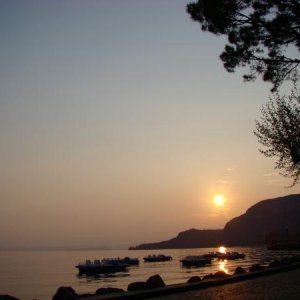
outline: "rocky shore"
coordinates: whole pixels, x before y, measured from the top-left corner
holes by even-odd
[[[208,274],[201,278],[200,276],[192,276],[187,282],[180,284],[166,285],[159,274],[153,275],[143,282],[134,282],[129,284],[126,291],[118,288],[100,288],[96,290],[94,294],[77,294],[75,290],[71,287],[59,287],[52,299],[53,300],[88,300],[139,299],[143,299],[153,297],[159,297],[196,290],[237,282],[243,281],[251,279],[293,270],[300,269],[300,256],[294,256],[285,258],[271,262],[268,266],[264,266],[256,264],[252,265],[248,271],[238,266],[233,274],[228,274],[222,271],[219,271],[213,274]],[[0,300],[19,300],[21,299],[8,295],[0,295]]]

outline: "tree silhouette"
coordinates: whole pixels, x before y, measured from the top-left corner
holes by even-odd
[[[275,93],[261,110],[262,116],[260,120],[256,122],[256,129],[254,133],[257,137],[259,142],[264,146],[267,147],[267,150],[260,150],[266,157],[277,157],[278,159],[275,165],[276,168],[282,171],[281,174],[294,180],[291,187],[300,182],[300,95],[294,82],[294,87],[292,90],[290,95],[281,97],[278,93]]]
[[[249,73],[243,76],[245,81],[255,80],[260,74],[264,81],[271,82],[273,95],[261,111],[263,116],[256,123],[256,129],[254,133],[261,144],[268,149],[260,150],[265,156],[278,158],[275,168],[280,170],[282,175],[293,179],[292,186],[300,182],[300,100],[296,85],[298,68],[300,64],[299,54],[300,48],[300,0],[199,0],[188,4],[186,8],[188,13],[193,20],[200,23],[203,31],[208,31],[216,35],[224,35],[228,37],[228,42],[220,56],[225,68],[229,72],[234,72],[237,67],[249,67]],[[285,79],[292,79],[295,83],[290,95],[281,97],[278,93],[278,89]],[[296,53],[295,57],[291,57],[291,53]]]
[[[249,66],[250,72],[243,77],[247,81],[254,80],[258,75],[262,75],[263,80],[271,82],[273,85],[272,91],[276,90],[284,80],[289,78],[293,71],[296,70],[300,63],[299,58],[286,55],[289,50],[296,50],[297,54],[300,50],[300,0],[294,0],[198,0],[198,2],[187,4],[187,11],[193,20],[199,22],[203,31],[208,31],[217,35],[226,35],[229,43],[225,45],[224,51],[220,56],[225,68],[229,72],[233,72],[238,67],[242,67]]]

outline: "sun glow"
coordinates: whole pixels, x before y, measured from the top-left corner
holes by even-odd
[[[217,194],[213,197],[213,201],[215,205],[215,206],[220,207],[224,206],[225,202],[225,198],[223,194]]]
[[[218,253],[219,251],[220,253],[225,254],[226,252],[226,247],[222,246],[220,246],[219,249]]]

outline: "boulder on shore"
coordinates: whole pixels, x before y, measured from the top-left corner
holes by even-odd
[[[241,267],[237,267],[233,275],[243,274],[247,272],[246,271],[245,269]]]
[[[134,282],[129,284],[127,290],[128,291],[139,291],[143,290],[161,288],[166,286],[166,285],[163,280],[159,274],[155,274],[157,275],[150,276],[146,282]]]
[[[96,290],[95,294],[98,295],[110,294],[115,293],[119,293],[124,292],[124,290],[120,288],[106,287],[108,288],[100,288]]]
[[[7,295],[0,295],[0,300],[21,300],[13,296]]]
[[[166,286],[163,280],[159,274],[155,274],[157,275],[154,275],[148,278],[147,282],[146,282],[148,286],[149,289],[152,289],[164,287]]]
[[[139,291],[148,289],[148,284],[145,282],[132,282],[134,283],[130,283],[127,288],[127,291]]]
[[[228,274],[224,271],[219,271],[214,274],[214,278],[224,278],[230,276],[229,274]]]
[[[201,277],[197,276],[193,276],[187,280],[187,283],[196,283],[201,281]]]
[[[52,300],[73,300],[78,298],[79,297],[78,295],[72,287],[59,287],[57,291],[53,297]]]
[[[255,272],[264,270],[264,267],[258,264],[255,264],[251,266],[249,270],[249,272]]]
[[[269,263],[269,268],[273,268],[280,267],[284,266],[284,263],[282,261],[278,260],[275,260]]]
[[[206,275],[201,279],[204,280],[210,279],[214,278],[214,275],[211,273]]]

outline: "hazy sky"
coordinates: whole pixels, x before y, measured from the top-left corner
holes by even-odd
[[[2,248],[106,245],[111,246],[126,246],[167,239],[188,228],[222,228],[230,219],[243,213],[250,206],[263,199],[300,192],[299,185],[291,189],[283,187],[291,183],[274,172],[274,160],[266,158],[258,152],[259,145],[253,133],[256,118],[260,116],[260,107],[268,98],[270,85],[259,80],[254,83],[244,83],[241,76],[246,70],[233,74],[227,73],[218,57],[224,46],[224,39],[201,31],[198,23],[193,22],[184,9],[189,1],[177,0],[47,0],[0,0],[0,206],[0,244]],[[225,206],[219,208],[214,206],[212,199],[215,193],[223,193],[226,198]]]

